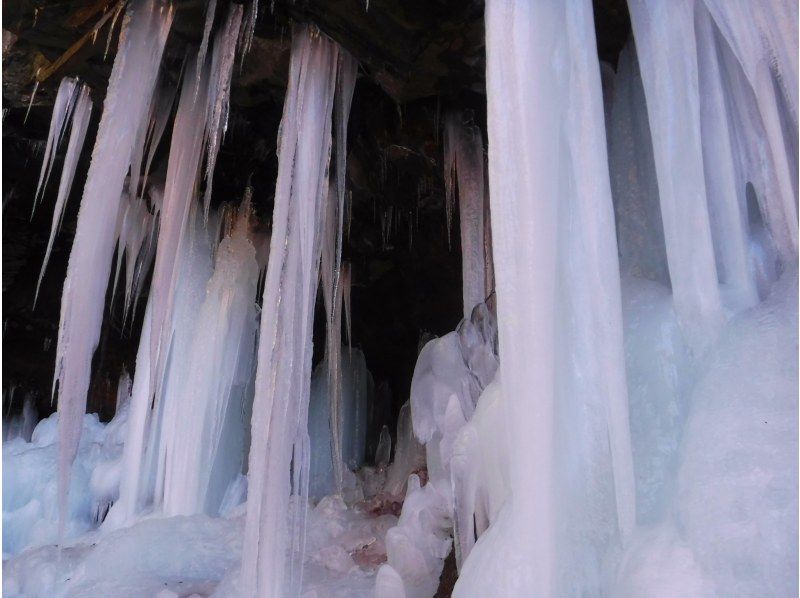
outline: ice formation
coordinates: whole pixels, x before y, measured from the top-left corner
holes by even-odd
[[[797,593],[797,158],[797,8],[791,1],[629,0],[634,32],[614,68],[597,60],[591,2],[487,1],[488,186],[480,129],[458,110],[446,116],[444,166],[448,223],[458,197],[461,229],[464,319],[439,339],[422,335],[408,399],[399,411],[394,446],[387,420],[391,402],[385,385],[374,386],[364,353],[352,345],[351,296],[354,266],[342,260],[348,121],[358,67],[354,58],[311,25],[294,25],[271,235],[255,226],[249,182],[242,202],[211,205],[214,164],[226,130],[233,64],[250,46],[259,5],[207,6],[200,46],[188,48],[179,90],[157,76],[174,9],[158,0],[135,0],[127,10],[83,197],[63,295],[56,364],[58,412],[38,422],[33,395],[3,421],[3,592],[10,596],[86,595],[353,596],[420,598],[435,594],[446,558],[453,550],[459,576],[454,596],[792,595]],[[122,320],[133,328],[139,296],[147,301],[132,378],[120,376],[115,417],[106,425],[83,411],[116,247],[112,298],[124,293]],[[71,127],[44,266],[64,212],[92,109],[87,86],[65,78],[56,99],[34,203],[43,195],[62,138]],[[313,317],[320,284],[327,335],[322,359],[312,371]],[[411,244],[412,214],[389,205],[379,215],[384,249],[407,217]],[[166,177],[149,173],[163,134],[170,134]],[[13,385],[3,397],[13,408]]]
[[[306,427],[311,369],[311,337],[325,201],[329,200],[328,165],[330,158],[333,103],[340,57],[337,45],[311,28],[297,26],[293,32],[289,82],[286,95],[279,144],[279,166],[276,186],[270,258],[264,288],[249,467],[248,497],[242,565],[243,595],[280,596],[289,588],[298,591],[302,569],[291,558],[287,567],[287,548],[302,544],[303,511],[297,513],[294,521],[286,521],[287,504],[291,495],[306,496],[308,487],[309,439]]]

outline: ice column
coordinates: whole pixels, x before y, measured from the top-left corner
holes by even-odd
[[[444,142],[444,161],[446,193],[451,196],[455,195],[456,181],[458,190],[462,257],[462,273],[464,317],[469,318],[475,305],[483,302],[485,297],[484,228],[484,165],[482,136],[478,127],[464,122],[462,113],[451,113],[446,118]],[[454,199],[450,196],[447,203],[454,204]]]
[[[669,269],[675,307],[689,346],[696,355],[702,355],[714,342],[722,322],[722,311],[707,207],[701,138],[697,64],[694,33],[694,0],[628,0],[646,98],[654,152]]]
[[[709,213],[721,280],[729,287],[731,306],[738,309],[753,306],[758,300],[755,281],[750,272],[748,254],[748,243],[744,194],[744,188],[737,188],[736,165],[725,101],[725,94],[716,47],[714,25],[702,2],[697,4],[695,12],[695,31],[697,39],[697,53],[703,160]]]
[[[499,347],[509,461],[509,500],[465,560],[454,596],[488,594],[538,596],[598,594],[601,575],[599,564],[613,544],[630,532],[635,516],[621,330],[621,310],[600,81],[591,2],[511,2],[491,0],[486,8],[490,203],[499,331]]]
[[[115,225],[125,178],[130,165],[133,148],[139,129],[146,125],[147,112],[155,84],[161,57],[173,16],[172,8],[159,0],[137,0],[127,8],[126,21],[112,72],[79,213],[77,227],[63,290],[54,382],[58,384],[59,436],[58,476],[60,523],[62,531],[65,521],[71,465],[77,452],[91,371],[91,360],[99,338],[105,297],[115,242]]]
[[[242,593],[246,596],[275,597],[299,591],[299,570],[287,565],[287,551],[301,550],[303,509],[298,509],[292,522],[288,521],[290,495],[306,495],[309,460],[309,441],[306,426],[311,371],[313,311],[317,285],[324,204],[328,188],[328,168],[331,150],[331,121],[339,52],[336,44],[309,26],[297,26],[293,32],[289,79],[279,139],[279,165],[274,205],[270,258],[264,288],[249,463],[248,498],[242,564]]]

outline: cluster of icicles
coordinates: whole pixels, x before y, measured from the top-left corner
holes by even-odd
[[[629,0],[636,47],[624,49],[613,85],[613,110],[605,116],[591,2],[487,2],[488,187],[481,134],[461,113],[448,115],[445,125],[445,175],[449,221],[457,194],[460,214],[465,317],[458,331],[425,346],[415,373],[411,401],[414,435],[426,445],[429,483],[411,477],[399,525],[387,535],[389,561],[378,573],[377,594],[390,598],[432,589],[412,576],[419,562],[433,573],[450,548],[442,527],[455,522],[459,595],[554,595],[590,592],[599,585],[601,556],[630,537],[637,519],[622,335],[620,271],[645,273],[670,283],[682,332],[696,360],[710,348],[727,315],[756,303],[776,274],[751,254],[757,225],[748,218],[746,188],[752,186],[769,241],[764,249],[789,265],[797,253],[796,150],[785,131],[797,132],[797,14],[788,2]],[[308,496],[311,452],[308,428],[314,303],[321,281],[327,325],[326,363],[334,488],[342,493],[347,458],[343,443],[341,326],[349,306],[350,271],[342,262],[347,124],[358,65],[350,55],[310,26],[295,27],[281,131],[271,239],[253,230],[248,203],[220,214],[210,209],[214,164],[226,129],[231,78],[237,51],[243,55],[252,39],[257,7],[230,4],[212,39],[217,2],[209,1],[202,42],[186,59],[164,176],[149,171],[175,105],[175,92],[158,82],[161,58],[173,19],[173,7],[159,0],[134,0],[128,7],[83,195],[62,300],[55,379],[59,414],[59,492],[62,523],[115,249],[117,256],[114,290],[125,260],[125,317],[133,320],[145,275],[154,267],[130,397],[130,420],[119,487],[105,525],[123,526],[150,509],[168,515],[218,512],[234,493],[248,493],[239,591],[248,597],[297,594],[301,586],[305,511],[290,509],[291,498]],[[71,129],[47,255],[61,219],[91,114],[89,90],[73,79],[64,79],[57,96],[37,197],[47,184],[56,148]],[[647,140],[652,156],[625,156],[629,137]],[[608,176],[616,160],[632,165],[624,182]],[[484,301],[496,289],[498,330]],[[634,84],[640,68],[646,105]],[[264,267],[260,317],[255,301]],[[646,244],[663,240],[664,252],[642,246]],[[658,185],[646,189],[649,167]]]

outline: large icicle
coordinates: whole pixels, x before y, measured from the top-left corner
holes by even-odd
[[[287,516],[290,494],[305,494],[308,482],[309,441],[306,426],[311,368],[311,344],[313,309],[317,286],[323,204],[328,188],[327,172],[331,148],[331,117],[337,68],[338,46],[315,30],[298,25],[293,32],[289,82],[286,95],[279,142],[279,165],[275,196],[270,257],[264,289],[249,465],[248,498],[242,564],[242,592],[244,596],[276,597],[299,591],[299,571],[287,567],[287,551],[299,548],[304,536],[296,520],[304,515],[301,508],[291,526]]]
[[[204,102],[195,101],[196,78],[194,70],[196,61],[189,60],[182,86],[180,100],[173,127],[163,202],[161,210],[159,240],[151,286],[153,306],[151,342],[151,390],[159,393],[170,348],[172,308],[176,284],[179,274],[176,268],[176,257],[183,238],[191,202],[194,197],[200,173],[207,111]],[[208,81],[208,69],[204,66],[200,81],[199,97],[205,97]]]
[[[92,357],[99,338],[105,297],[115,242],[115,225],[125,178],[130,165],[134,142],[140,127],[146,126],[147,110],[155,84],[162,53],[172,21],[173,9],[159,0],[138,0],[130,4],[110,80],[78,218],[77,228],[64,284],[53,388],[58,384],[59,437],[58,482],[61,531],[65,523],[71,466],[77,452],[90,377]]]
[[[75,173],[82,149],[92,112],[92,103],[88,86],[81,85],[77,94],[77,99],[72,115],[71,131],[58,191],[48,243],[37,283],[34,304],[36,303],[41,284],[51,253],[56,233],[60,229]]]
[[[478,127],[463,122],[463,115],[456,112],[446,116],[444,143],[445,149],[445,179],[448,204],[454,205],[455,182],[457,181],[462,255],[462,277],[464,318],[470,317],[473,307],[485,300],[484,211],[484,168],[482,136]]]
[[[606,154],[601,83],[595,43],[591,3],[587,0],[566,3],[490,0],[486,7],[489,175],[493,249],[496,284],[505,431],[492,442],[507,442],[510,496],[465,561],[453,596],[492,594],[519,596],[594,595],[601,592],[603,556],[630,532],[635,520],[632,463],[628,430],[617,259]]]
[[[707,204],[701,138],[697,64],[694,31],[694,0],[677,0],[670,2],[655,0],[629,0],[632,24],[646,98],[655,159],[669,270],[675,307],[690,348],[697,356],[701,355],[714,343],[723,319]]]
[[[64,77],[60,83],[52,113],[44,155],[33,203],[33,211],[35,211],[37,201],[43,193],[50,175],[57,148],[67,128],[77,97],[76,90],[80,88],[75,78]]]

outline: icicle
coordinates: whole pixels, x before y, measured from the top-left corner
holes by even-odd
[[[308,459],[306,421],[310,389],[312,321],[321,245],[320,238],[331,146],[331,120],[337,66],[338,46],[308,26],[296,26],[293,35],[289,80],[280,132],[278,177],[276,186],[270,261],[264,289],[249,468],[248,500],[242,563],[242,593],[246,596],[275,597],[298,592],[300,569],[295,570],[294,553],[287,555],[287,547],[300,545],[304,509],[300,509],[292,524],[286,519],[290,495],[302,495],[307,489]],[[287,572],[295,579],[285,580]]]
[[[54,242],[55,236],[61,226],[75,173],[82,149],[91,116],[92,106],[89,89],[86,85],[82,85],[78,93],[78,98],[72,116],[71,131],[54,211],[48,243],[37,283],[34,301],[34,307],[37,301],[42,280],[47,266]]]
[[[34,198],[32,214],[35,210],[37,201],[42,196],[50,175],[57,148],[67,127],[75,104],[77,80],[73,78],[63,78],[60,84],[53,110],[42,166]]]
[[[88,389],[92,357],[100,335],[104,303],[114,246],[114,229],[125,177],[129,167],[137,131],[146,124],[147,110],[154,87],[164,46],[172,21],[173,9],[155,0],[140,0],[129,4],[109,85],[78,218],[77,228],[64,284],[53,389],[58,385],[59,439],[58,476],[60,537],[62,538],[67,515],[67,498],[72,463],[77,452]]]
[[[194,101],[196,75],[194,71],[196,61],[189,59],[182,86],[180,100],[173,127],[162,208],[160,214],[160,232],[151,287],[153,310],[151,345],[151,384],[155,385],[150,391],[160,395],[158,387],[162,384],[166,361],[170,350],[172,309],[179,272],[176,266],[176,259],[183,237],[201,166],[207,112],[205,104]],[[201,78],[200,97],[205,97],[208,83],[208,69],[204,68]]]
[[[694,36],[686,33],[694,31],[694,0],[677,0],[668,4],[649,0],[630,0],[629,6],[647,103],[648,115],[652,137],[667,255],[674,302],[683,331],[692,350],[699,357],[713,344],[723,320],[707,205],[701,139],[696,53]]]
[[[210,79],[208,86],[208,112],[206,124],[207,149],[206,184],[204,199],[204,215],[208,218],[215,165],[220,146],[227,127],[232,70],[234,65],[238,31],[241,23],[243,10],[241,4],[231,4],[226,22],[216,36],[213,50]]]
[[[448,219],[452,217],[456,181],[458,186],[462,263],[462,272],[464,317],[469,317],[474,306],[485,300],[484,227],[484,168],[482,136],[478,128],[465,123],[460,113],[451,113],[446,116],[444,145],[445,149],[445,178],[447,202],[450,212]]]
[[[39,82],[38,77],[34,84],[34,87],[31,94],[25,116],[23,122],[24,125],[26,123],[38,89],[40,81]],[[37,74],[38,76],[38,69]]]
[[[251,0],[248,6],[246,15],[242,22],[238,38],[238,46],[240,54],[240,65],[243,65],[244,59],[249,52],[251,48],[253,38],[258,14],[258,0]],[[273,9],[274,7],[274,0],[273,1]]]
[[[119,17],[123,10],[125,6],[125,2],[119,2],[115,10],[108,33],[103,59],[104,63],[107,58],[110,48],[114,30]]]
[[[214,22],[216,10],[216,0],[207,0],[205,19],[202,39],[198,51],[195,68],[196,76],[196,81],[195,98],[196,100],[200,84],[200,76],[204,67],[212,27]]]

